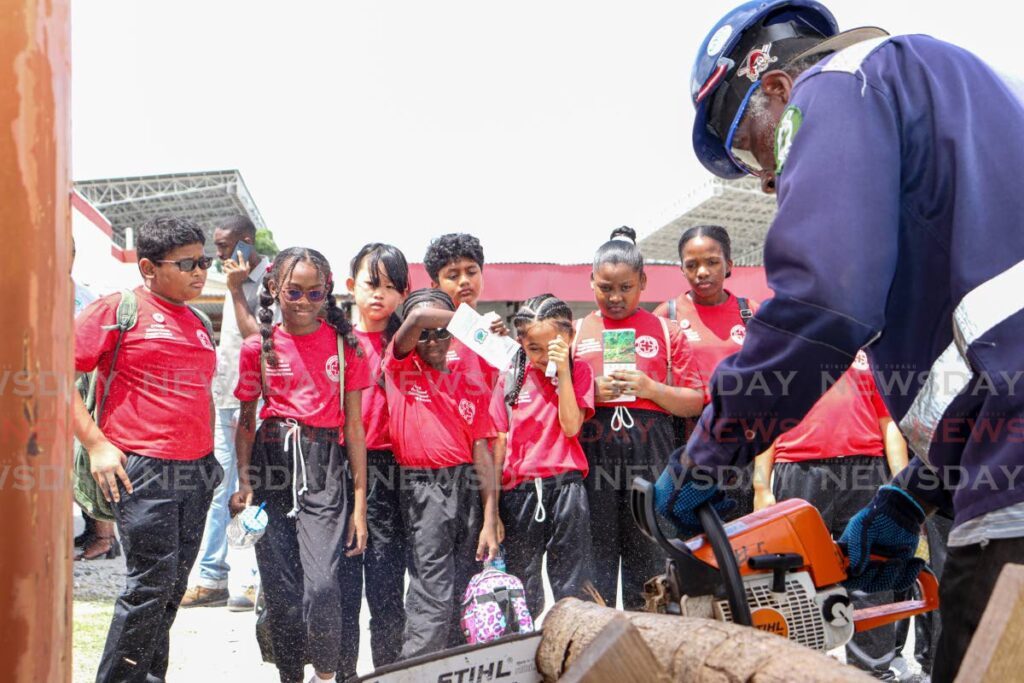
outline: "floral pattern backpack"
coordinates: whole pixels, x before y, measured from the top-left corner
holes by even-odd
[[[533,632],[534,625],[526,603],[523,585],[519,579],[488,563],[483,569],[470,580],[463,597],[461,626],[468,644],[474,644],[490,642],[511,634]]]

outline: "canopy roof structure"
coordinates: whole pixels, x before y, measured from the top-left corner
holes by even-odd
[[[73,187],[109,221],[113,229],[112,242],[121,249],[131,249],[135,245],[126,243],[126,234],[130,234],[152,216],[170,214],[187,217],[197,222],[206,232],[212,243],[212,231],[219,222],[232,215],[244,214],[250,218],[258,230],[266,227],[261,215],[239,172],[235,169],[192,173],[182,173],[76,181]]]
[[[710,177],[664,212],[668,222],[646,235],[640,234],[639,246],[647,262],[680,263],[677,249],[679,237],[687,229],[696,225],[710,224],[723,226],[728,230],[732,243],[732,258],[736,266],[763,266],[763,248],[766,233],[776,213],[776,197],[761,192],[759,179],[749,178],[729,181],[714,177]]]

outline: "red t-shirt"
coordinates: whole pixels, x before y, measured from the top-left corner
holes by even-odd
[[[367,450],[392,451],[392,445],[390,436],[386,392],[377,379],[380,375],[383,350],[383,332],[363,332],[356,329],[355,334],[359,338],[370,373],[371,384],[362,394],[362,416],[365,432]]]
[[[299,336],[289,334],[278,324],[273,327],[272,338],[278,361],[277,367],[265,364],[266,393],[260,417],[264,419],[275,417],[284,419],[291,418],[310,427],[343,429],[344,413],[339,394],[338,334],[326,322],[322,321],[316,332]],[[260,335],[252,335],[243,342],[239,362],[239,381],[234,394],[241,401],[255,401],[263,394],[260,373],[260,349],[262,342]],[[344,343],[345,363],[345,393],[367,388],[370,384],[370,370],[365,358],[357,354],[356,350]]]
[[[459,377],[461,381],[467,384],[466,391],[476,396],[485,396],[485,401],[489,401],[501,373],[480,356],[453,337],[451,341],[447,355],[448,368]]]
[[[175,460],[195,460],[213,451],[211,416],[211,383],[216,367],[215,348],[199,318],[187,306],[173,304],[155,296],[142,286],[134,289],[138,302],[138,323],[124,335],[99,425],[106,438],[122,451],[152,457]],[[89,372],[98,367],[100,376],[97,386],[97,406],[101,402],[105,383],[110,374],[112,355],[118,336],[117,329],[109,330],[103,326],[116,325],[116,311],[121,294],[114,294],[92,302],[75,320],[75,367],[78,372]]]
[[[556,378],[548,378],[529,364],[526,370],[518,400],[511,412],[511,426],[505,398],[507,374],[501,377],[492,397],[490,412],[496,431],[508,433],[506,457],[502,477],[502,488],[510,489],[527,479],[551,477],[570,471],[581,471],[585,477],[590,469],[577,435],[569,438],[562,431],[558,416],[559,400]],[[573,385],[577,403],[584,415],[585,421],[594,415],[594,383],[593,372],[587,363],[575,362],[572,371]]]
[[[424,469],[439,469],[473,462],[473,445],[476,440],[495,437],[495,429],[488,413],[489,397],[470,390],[456,373],[441,373],[422,361],[414,351],[401,360],[393,357],[393,344],[385,350],[382,366],[385,378],[391,438],[397,463],[404,467]]]
[[[690,346],[676,323],[659,318],[644,309],[640,309],[624,320],[604,319],[597,311],[575,322],[576,335],[573,344],[573,358],[590,364],[595,377],[603,375],[603,334],[604,329],[636,329],[636,368],[657,382],[665,383],[668,372],[669,349],[665,349],[667,328],[672,361],[672,386],[703,390]],[[630,409],[652,410],[667,413],[665,409],[650,400],[639,398],[631,402],[597,403],[599,407],[625,406]]]
[[[798,425],[778,437],[775,443],[775,462],[798,462],[853,455],[884,456],[884,439],[879,424],[880,419],[889,415],[877,388],[865,354],[861,350],[854,363],[826,393],[822,396]]]
[[[720,305],[709,306],[696,303],[685,293],[676,298],[676,320],[690,345],[705,392],[705,404],[710,402],[710,380],[717,365],[727,357],[739,351],[745,338],[746,328],[742,320],[737,297],[728,292],[728,299]],[[662,304],[655,310],[656,314],[668,316],[668,305]],[[759,304],[748,299],[748,307],[756,314]]]

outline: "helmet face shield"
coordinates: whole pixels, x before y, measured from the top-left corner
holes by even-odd
[[[735,136],[746,114],[750,98],[762,86],[759,79],[749,87],[728,129],[724,147],[729,158],[734,164],[747,174],[757,176],[764,170],[752,150],[737,148]]]

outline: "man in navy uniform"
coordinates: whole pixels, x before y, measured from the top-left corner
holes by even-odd
[[[923,35],[890,37],[877,28],[840,32],[828,9],[810,0],[746,2],[715,25],[698,52],[691,87],[695,107],[694,149],[704,166],[720,177],[758,176],[765,192],[778,194],[778,213],[765,241],[765,266],[775,295],[751,319],[742,351],[719,365],[718,372],[772,389],[713,396],[683,454],[663,474],[657,485],[657,507],[686,534],[698,531],[694,509],[706,501],[721,507],[720,492],[703,482],[721,476],[723,466],[747,464],[776,438],[781,424],[804,415],[829,385],[824,368],[848,367],[859,348],[866,347],[888,407],[916,453],[908,468],[851,521],[842,538],[851,561],[849,587],[870,591],[907,588],[923,564],[913,556],[926,514],[943,509],[955,517],[941,589],[943,629],[933,673],[935,681],[953,680],[1003,565],[1024,560],[1024,382],[1017,386],[1024,367],[1024,197],[1018,178],[1024,166],[1024,107],[988,65],[962,49]]]

